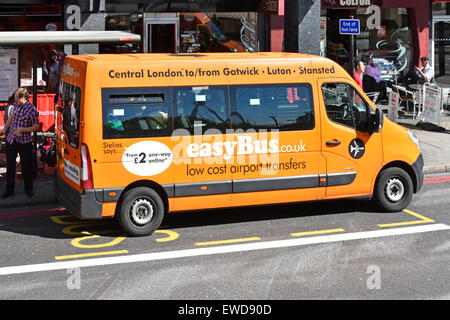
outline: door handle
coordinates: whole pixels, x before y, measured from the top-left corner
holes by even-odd
[[[70,154],[69,150],[65,148],[64,149],[64,153],[68,155]]]
[[[341,142],[340,141],[335,139],[336,140],[331,141],[327,141],[326,144],[326,146],[331,146],[329,147],[333,146],[337,146],[341,144]]]

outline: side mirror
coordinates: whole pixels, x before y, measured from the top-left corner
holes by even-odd
[[[384,117],[383,113],[380,109],[376,108],[374,115],[372,112],[370,115],[370,119],[368,129],[369,134],[373,134],[373,133],[381,131],[381,130],[383,126]]]

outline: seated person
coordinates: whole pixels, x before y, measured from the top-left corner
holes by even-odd
[[[381,77],[382,73],[381,71],[374,62],[372,58],[370,58],[367,65],[365,69],[365,74],[374,78],[376,82],[377,89],[376,91],[380,92],[379,100],[383,100],[387,99],[387,86],[391,87],[392,83],[384,81]]]
[[[434,71],[430,65],[427,57],[423,57],[419,60],[421,60],[422,68],[420,68],[416,66],[414,68],[419,79],[418,78],[419,83],[422,82],[422,83],[427,82],[432,82],[432,81],[434,77]]]
[[[414,69],[409,72],[404,77],[400,78],[399,79],[399,83],[400,82],[405,86],[407,86],[411,84],[422,84],[426,82],[433,82],[434,78],[434,71],[431,67],[429,63],[429,61],[427,57],[423,57],[420,59],[422,66],[422,68],[415,66]]]

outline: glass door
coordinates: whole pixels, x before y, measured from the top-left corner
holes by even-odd
[[[175,16],[173,17],[148,17],[144,19],[144,52],[149,53],[179,53],[179,18]]]

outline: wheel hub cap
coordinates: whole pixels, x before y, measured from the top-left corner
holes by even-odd
[[[397,178],[391,178],[391,180],[390,178],[386,184],[385,190],[386,198],[392,202],[396,202],[399,201],[403,198],[405,190],[404,187],[403,183]]]
[[[140,199],[135,200],[132,205],[130,209],[130,214],[132,219],[135,224],[140,225],[144,225],[151,221],[153,217],[153,207],[151,203],[148,199],[142,198],[138,198]]]

